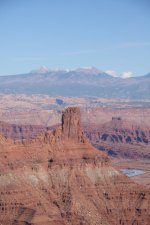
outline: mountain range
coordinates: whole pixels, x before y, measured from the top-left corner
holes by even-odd
[[[42,67],[38,69],[30,72],[31,73],[14,75],[0,76],[0,93],[12,93],[16,94],[20,93],[29,94],[47,94],[53,96],[79,96],[77,97],[86,96],[90,97],[97,96],[95,97],[118,98],[143,99],[150,98],[150,74],[143,76],[137,77],[133,77],[124,79],[120,77],[114,77],[105,72],[99,70],[93,67],[89,68],[80,68],[73,70],[50,70],[46,67]]]

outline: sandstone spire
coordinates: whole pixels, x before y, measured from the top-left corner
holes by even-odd
[[[72,139],[80,141],[83,141],[83,133],[81,128],[80,113],[80,109],[77,107],[70,107],[66,109],[65,110],[62,114],[62,135],[64,139]]]

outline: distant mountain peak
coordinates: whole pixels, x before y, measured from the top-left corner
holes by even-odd
[[[40,73],[38,74],[44,73],[42,74],[47,73],[50,71],[49,68],[43,65],[44,66],[42,66],[37,69],[31,71],[31,73]]]
[[[81,67],[73,70],[67,69],[52,69],[52,70],[47,67],[43,65],[43,66],[40,67],[31,71],[31,73],[35,73],[42,74],[47,73],[51,71],[59,72],[60,71],[62,72],[63,71],[67,72],[74,71],[87,74],[92,74],[97,75],[101,73],[105,73],[101,71],[95,67],[91,66],[92,67]]]
[[[44,65],[40,67],[31,71],[31,73],[43,74],[51,72],[68,72],[71,70],[67,69],[59,69],[61,68],[49,69],[46,65],[45,67]]]
[[[95,74],[96,75],[101,73],[102,71],[99,70],[95,67],[81,67],[76,69],[77,72],[81,72],[89,74]]]

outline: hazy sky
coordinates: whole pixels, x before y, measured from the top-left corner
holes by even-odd
[[[126,76],[135,75],[143,75],[150,72],[150,0],[12,0],[0,0],[0,75],[13,74],[27,72],[42,65],[46,65],[50,68],[71,68],[90,66],[95,66],[102,70],[107,71],[115,75],[123,74]]]

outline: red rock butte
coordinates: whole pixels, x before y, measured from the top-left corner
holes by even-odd
[[[150,217],[150,191],[141,186],[136,184],[111,166],[111,162],[105,154],[91,146],[84,136],[80,124],[80,108],[72,107],[65,110],[62,114],[62,125],[54,130],[39,136],[35,139],[31,140],[13,140],[5,138],[1,135],[0,140],[0,224],[7,225],[149,225]]]

